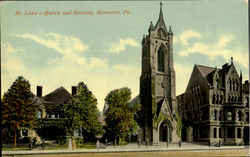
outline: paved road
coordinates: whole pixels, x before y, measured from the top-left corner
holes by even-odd
[[[22,155],[18,155],[18,157],[65,157],[165,157],[169,156],[174,157],[201,157],[199,156],[206,157],[225,156],[234,156],[232,157],[239,156],[249,156],[249,150],[247,149],[239,149],[237,150],[196,150],[198,151],[191,150],[193,151],[187,150],[174,151],[156,152],[120,152],[106,153],[102,152],[98,153],[76,153],[78,152],[67,154],[42,154]]]
[[[109,146],[105,149],[77,149],[71,151],[67,149],[63,150],[34,150],[12,151],[4,151],[1,153],[5,156],[12,156],[12,153],[19,157],[47,157],[87,157],[89,156],[94,157],[139,157],[141,156],[146,157],[151,157],[158,156],[156,157],[167,156],[193,156],[191,157],[200,156],[250,156],[249,151],[249,146],[225,146],[219,147],[213,146],[209,147],[208,145],[200,143],[186,143],[184,141],[181,147],[177,144],[171,144],[167,145],[163,143],[158,146],[141,146],[140,149],[136,143],[131,143],[123,147],[119,146],[113,147],[115,146]]]

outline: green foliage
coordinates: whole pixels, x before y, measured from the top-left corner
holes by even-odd
[[[38,125],[37,129],[45,127],[50,127],[55,126],[59,128],[64,128],[66,124],[65,123],[65,119],[52,119],[42,118],[44,119],[39,119],[37,120],[38,124]]]
[[[155,95],[155,77],[152,77],[151,80],[151,87],[152,101],[152,114],[154,115],[155,114],[157,109],[157,105]]]
[[[162,120],[166,119],[170,120],[172,118],[168,115],[166,115],[161,112],[160,113],[158,117],[155,115],[154,114],[154,118],[153,121],[154,119],[153,123],[153,127],[156,128],[157,128],[159,124]]]
[[[83,137],[74,137],[74,140],[77,147],[80,147],[83,143],[84,145],[84,141]]]
[[[30,85],[28,81],[21,76],[19,76],[13,83],[6,93],[4,93],[2,101],[2,124],[3,128],[8,128],[15,132],[14,143],[15,147],[16,145],[16,138],[17,132],[23,128],[33,128],[36,124],[36,116],[37,106],[33,100],[33,95],[30,89]]]
[[[119,144],[124,145],[126,144],[126,140],[125,140],[128,135],[135,133],[137,128],[137,124],[135,120],[134,119],[134,115],[135,117],[136,113],[140,108],[140,104],[138,104],[131,106],[127,103],[131,98],[131,93],[130,89],[126,87],[127,88],[116,89],[112,91],[106,96],[105,101],[109,106],[108,110],[105,114],[105,119],[108,129],[108,133],[115,138],[119,138]]]
[[[64,106],[66,119],[66,128],[69,135],[73,136],[75,130],[79,129],[81,126],[85,130],[93,133],[96,135],[103,134],[103,130],[101,124],[98,119],[97,100],[92,93],[87,87],[87,85],[82,82],[80,82],[77,87],[77,94],[73,97],[72,102],[72,104],[67,104]]]
[[[181,138],[182,124],[182,119],[178,114],[176,111],[175,115],[177,120],[176,131],[178,137]]]

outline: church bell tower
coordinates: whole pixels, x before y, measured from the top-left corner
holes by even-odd
[[[144,123],[142,125],[142,139],[146,144],[155,145],[162,141],[175,142],[178,138],[176,134],[176,119],[175,115],[177,111],[176,95],[175,84],[175,73],[173,63],[173,33],[171,29],[171,25],[167,30],[167,28],[164,21],[162,9],[162,3],[160,3],[160,8],[159,19],[154,27],[152,21],[148,30],[148,35],[144,35],[141,43],[142,45],[142,64],[140,82],[140,100],[142,107]]]

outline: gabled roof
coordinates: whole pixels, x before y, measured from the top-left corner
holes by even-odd
[[[137,103],[140,103],[140,99],[138,94],[137,96],[132,99],[131,99],[127,102],[131,105],[133,105]]]
[[[34,95],[32,99],[33,102],[37,105],[42,108],[44,108],[44,99],[41,97],[37,97],[39,96]]]
[[[210,84],[212,84],[213,80],[213,77],[215,73],[216,69],[216,68],[206,66],[200,65],[196,65],[196,66],[206,81]],[[219,70],[221,70],[220,68]]]
[[[72,95],[62,86],[58,88],[52,92],[44,96],[44,100],[47,102],[59,104],[63,104],[67,102],[68,100],[72,98]]]
[[[226,72],[226,75],[228,73],[230,69],[233,64],[230,64],[230,65],[227,63],[222,66],[223,68]]]
[[[201,65],[196,65],[199,70],[204,78],[207,78],[208,76],[211,72],[215,71],[215,68]]]

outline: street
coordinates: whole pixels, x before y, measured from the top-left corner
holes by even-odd
[[[32,154],[32,157],[162,157],[171,156],[178,157],[190,157],[207,156],[205,157],[212,156],[238,156],[249,156],[249,149],[236,149],[234,150],[196,150],[198,151],[192,150],[172,151],[168,151],[162,152],[164,151],[156,152],[124,152],[104,153],[105,152],[97,153],[81,153],[77,152],[73,153],[74,152],[63,154],[36,154]],[[23,157],[31,157],[31,155],[16,155],[14,156]]]

